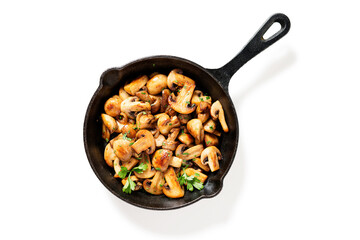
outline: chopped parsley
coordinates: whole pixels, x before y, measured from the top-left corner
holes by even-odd
[[[195,175],[189,176],[184,172],[178,179],[179,184],[182,185],[186,185],[187,190],[192,191],[193,191],[195,187],[198,190],[202,190],[204,187],[203,183],[196,177],[199,177],[200,175],[199,173],[195,173]]]
[[[131,181],[131,173],[133,172],[142,173],[146,170],[148,166],[144,163],[142,163],[138,166],[133,168],[134,169],[128,170],[126,167],[122,166],[121,165],[121,169],[118,173],[118,176],[123,179],[127,176],[127,179],[125,184],[122,189],[122,191],[128,194],[132,194],[130,193],[135,190],[135,187],[136,185],[132,179]]]

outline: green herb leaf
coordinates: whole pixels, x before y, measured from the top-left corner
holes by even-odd
[[[146,165],[148,164],[142,163],[138,166],[133,168],[132,171],[139,173],[143,173],[143,171],[147,170],[148,166]]]
[[[132,181],[130,175],[129,175],[125,184],[122,190],[124,190],[122,191],[128,194],[132,194],[130,193],[135,190],[135,187],[136,185],[134,181]]]
[[[126,176],[129,172],[129,171],[126,167],[122,166],[121,165],[121,169],[118,173],[118,176],[123,179],[123,178],[127,177]]]

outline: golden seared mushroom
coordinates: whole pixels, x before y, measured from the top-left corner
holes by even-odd
[[[170,90],[175,91],[178,86],[183,86],[186,84],[184,83],[189,83],[193,85],[195,85],[195,81],[188,77],[184,75],[183,76],[183,71],[180,69],[173,69],[169,74],[167,78],[167,85]]]
[[[135,172],[134,173],[137,177],[143,179],[150,178],[154,176],[156,172],[154,168],[152,168],[149,155],[145,153],[144,152],[141,156],[141,158],[139,164],[146,164],[147,166],[146,170],[141,173]]]
[[[156,120],[154,116],[150,113],[145,111],[141,112],[139,112],[136,117],[136,128],[139,129],[151,129],[155,127],[156,125]]]
[[[155,128],[154,128],[149,131],[153,134],[154,138],[157,138],[160,134],[160,132],[158,127],[156,124]],[[158,119],[156,118],[155,118],[156,120]]]
[[[123,87],[122,86],[119,90],[119,96],[122,101],[131,96],[125,91]]]
[[[183,171],[189,176],[195,176],[197,178],[203,183],[206,181],[207,177],[208,176],[202,173],[198,170],[192,169],[194,168],[187,168]]]
[[[192,84],[188,82],[185,82],[185,83],[176,97],[174,93],[173,93],[169,96],[168,101],[169,104],[172,109],[181,114],[189,114],[193,112],[196,108],[196,105],[191,103],[191,99],[193,92],[195,88],[195,84]]]
[[[204,139],[205,145],[206,147],[213,146],[217,146],[219,143],[218,137],[217,136],[213,134],[205,133],[205,135]]]
[[[114,141],[112,143],[112,147],[116,156],[123,162],[125,162],[129,161],[133,153],[133,151],[130,145],[131,145],[132,141],[128,141],[132,139],[129,139],[123,136],[118,138]],[[121,134],[120,134],[121,136],[123,135]]]
[[[130,170],[134,167],[139,163],[139,160],[133,157],[131,157],[129,161],[123,163],[121,166],[125,167],[129,170]]]
[[[104,123],[102,125],[102,138],[106,140],[106,142],[108,142],[110,138],[111,133],[110,132],[108,128],[106,127]]]
[[[220,102],[218,101],[217,101],[212,104],[210,114],[211,112],[211,117],[215,120],[219,119],[221,125],[224,132],[228,132],[229,131],[225,118],[225,116],[223,108]]]
[[[104,109],[106,114],[112,117],[116,117],[116,116],[120,115],[121,111],[121,102],[122,102],[121,98],[117,95],[114,96],[110,98],[105,102]]]
[[[175,150],[178,144],[178,141],[177,143],[176,139],[180,131],[180,128],[172,128],[170,131],[170,132],[167,139],[163,142],[162,147],[164,149],[170,150],[173,151]]]
[[[209,96],[205,96],[202,91],[198,90],[195,90],[193,94],[193,96],[191,100],[191,104],[192,103],[198,106],[201,102],[205,102],[211,105],[211,97]]]
[[[165,108],[165,113],[169,115],[171,117],[177,115],[178,113],[168,105],[166,109]]]
[[[142,90],[137,92],[136,92],[135,96],[137,96],[140,100],[144,102],[148,102],[151,103],[151,99],[150,96],[146,90]]]
[[[204,124],[204,131],[211,133],[215,133],[214,132],[216,129],[216,122],[214,120],[210,119]]]
[[[134,119],[135,119],[137,111],[138,112],[145,111],[149,111],[151,110],[151,106],[150,103],[146,102],[141,102],[139,98],[137,97],[130,97],[121,102],[121,109],[129,118]]]
[[[156,147],[160,148],[164,145],[163,144],[166,139],[163,135],[159,134],[157,138],[154,138],[155,140]]]
[[[181,124],[185,124],[191,119],[191,115],[189,114],[179,114],[178,117],[180,121]]]
[[[163,194],[162,190],[165,182],[163,173],[159,171],[158,170],[153,178],[154,179],[145,179],[143,183],[144,190],[150,193],[155,195],[159,195]]]
[[[185,145],[187,144],[182,144],[178,145],[175,151],[175,156],[180,157],[178,156],[182,156],[182,155],[185,151],[187,146]]]
[[[168,167],[173,153],[171,151],[164,149],[159,149],[153,154],[152,163],[153,167],[158,171],[164,172]]]
[[[136,125],[132,124],[129,123],[124,125],[123,126],[121,129],[121,133],[126,134],[127,137],[131,138],[135,138],[136,137],[136,133],[135,126]]]
[[[112,117],[106,114],[101,114],[102,121],[103,123],[109,131],[110,133],[111,134],[116,131],[118,126],[115,119]]]
[[[124,86],[124,90],[129,94],[133,96],[141,89],[145,86],[148,80],[148,77],[145,75],[142,76],[134,80],[129,83],[128,83]]]
[[[219,164],[219,160],[222,160],[222,156],[220,151],[217,147],[213,146],[211,146],[204,149],[201,154],[201,160],[202,164],[206,165],[207,163],[212,173],[220,168]]]
[[[157,120],[157,125],[161,134],[166,135],[168,135],[171,129],[180,126],[180,122],[177,116],[174,116],[170,118],[166,113],[162,113],[155,116],[155,117]]]
[[[155,141],[153,136],[150,131],[146,130],[139,130],[136,135],[136,139],[137,139],[131,146],[134,151],[138,154],[139,154],[144,151],[148,154],[152,154],[155,150]]]
[[[182,159],[175,156],[172,156],[170,160],[169,166],[175,167],[176,168],[180,168],[182,164],[183,160]]]
[[[162,89],[162,94],[160,104],[160,111],[161,113],[165,112],[166,108],[167,110],[168,104],[168,99],[171,93],[169,89],[164,89],[163,91]]]
[[[167,197],[172,198],[180,198],[184,196],[185,192],[183,187],[181,187],[177,179],[176,173],[172,167],[169,167],[165,173],[164,174],[164,175],[166,182],[164,185],[163,192]]]
[[[202,164],[201,159],[202,158],[195,158],[193,159],[192,160],[193,164],[194,163],[203,170],[207,172],[211,170],[210,169],[208,165],[206,165]]]
[[[209,103],[205,102],[200,102],[196,109],[197,118],[203,123],[204,123],[209,119],[210,115],[210,111],[211,105]]]
[[[181,154],[178,157],[184,160],[188,160],[196,158],[200,156],[201,156],[203,149],[204,149],[202,144],[200,144],[189,148],[186,150]]]
[[[191,134],[183,132],[181,133],[180,133],[178,137],[179,141],[187,145],[188,146],[194,142],[194,139]]]
[[[199,144],[203,142],[204,138],[204,128],[202,124],[201,120],[197,119],[191,119],[187,124],[187,129],[192,136],[193,136],[195,140],[195,144]]]
[[[153,95],[157,95],[157,94],[161,93],[162,90],[167,87],[167,76],[162,74],[157,74],[153,76],[152,76],[150,80],[148,81],[146,85],[148,90],[149,94]]]
[[[105,162],[106,162],[108,166],[113,167],[114,167],[114,162],[117,158],[118,159],[116,155],[112,146],[111,147],[111,143],[108,143],[105,148],[104,152],[104,156]]]
[[[136,176],[133,175],[130,177],[132,181],[136,184],[134,191],[140,190],[142,188],[142,184]],[[125,178],[121,180],[123,181],[121,181],[123,185],[125,185],[127,181],[128,177]]]
[[[153,114],[157,113],[160,109],[161,105],[161,98],[159,97],[150,95],[151,107],[151,113]]]

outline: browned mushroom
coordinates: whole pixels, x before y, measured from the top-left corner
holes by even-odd
[[[131,140],[121,134],[118,135],[122,137],[120,137],[116,139],[116,140],[112,142],[112,146],[114,150],[115,155],[123,162],[125,162],[129,161],[132,155],[133,151],[130,145],[132,142],[128,140]]]
[[[162,147],[164,142],[166,139],[162,134],[159,134],[157,138],[154,138],[155,140],[156,147],[160,148]]]
[[[142,153],[141,156],[139,164],[146,164],[147,166],[146,171],[145,169],[142,173],[134,172],[134,173],[137,177],[142,179],[149,178],[150,178],[154,176],[156,172],[154,168],[152,168],[149,155],[145,153]]]
[[[171,159],[172,155],[172,151],[171,151],[164,149],[159,149],[153,154],[152,163],[152,164],[157,171],[159,171],[163,172],[167,169]]]
[[[160,111],[161,113],[165,112],[166,108],[167,110],[168,104],[168,99],[171,93],[169,89],[165,89],[163,90],[162,91],[162,95],[160,103]]]
[[[156,74],[147,82],[147,86],[149,94],[156,95],[160,93],[163,89],[167,87],[167,76],[162,74]]]
[[[177,168],[180,168],[183,162],[183,160],[182,159],[175,156],[172,156],[170,160],[169,165],[170,166]]]
[[[180,131],[180,128],[172,128],[170,131],[170,132],[167,139],[163,142],[162,147],[164,149],[170,150],[173,151],[175,150],[178,144],[178,141],[177,143],[176,139]]]
[[[191,134],[183,132],[181,133],[180,133],[178,137],[179,141],[187,145],[188,146],[194,142],[194,139]]]
[[[204,138],[204,129],[202,123],[199,119],[191,119],[187,124],[187,129],[192,136],[193,136],[195,140],[195,144],[199,144],[203,142]]]
[[[106,114],[112,117],[116,117],[116,116],[120,115],[121,111],[121,102],[122,102],[121,98],[117,95],[114,96],[110,98],[105,102],[104,109]]]
[[[181,124],[185,124],[191,119],[191,115],[189,114],[179,114],[178,117],[180,121]]]
[[[217,136],[213,134],[205,133],[204,139],[205,145],[206,147],[213,146],[217,146],[219,143],[218,137]]]
[[[141,112],[139,112],[136,117],[136,128],[139,129],[151,129],[155,127],[156,125],[156,120],[154,116],[150,113],[145,111]]]
[[[108,142],[110,138],[111,133],[110,133],[109,129],[104,125],[106,124],[102,124],[102,138],[106,140],[106,142]]]
[[[145,75],[142,76],[134,80],[129,83],[128,83],[124,86],[124,90],[129,94],[134,96],[139,90],[145,86],[148,80],[148,77]]]
[[[203,123],[204,123],[209,119],[210,115],[210,111],[211,105],[209,103],[205,102],[200,102],[196,109],[197,118]]]
[[[109,131],[110,133],[111,134],[116,131],[118,126],[115,119],[112,117],[108,115],[103,113],[104,114],[101,114],[102,121],[103,123]]]
[[[201,156],[203,149],[203,145],[201,144],[197,145],[196,145],[192,147],[191,147],[183,152],[183,153],[178,156],[180,158],[184,160],[189,160]]]
[[[161,98],[159,97],[150,95],[151,103],[151,113],[153,114],[157,113],[160,109],[161,105]]]
[[[174,93],[173,93],[169,96],[168,101],[169,104],[172,109],[181,114],[189,114],[193,112],[196,108],[195,104],[190,103],[193,92],[195,88],[195,84],[193,84],[189,82],[185,82],[185,83],[176,97]]]
[[[171,129],[180,126],[180,122],[177,116],[174,116],[170,118],[166,113],[160,113],[162,114],[155,115],[155,117],[158,121],[157,120],[157,125],[161,134],[166,135],[168,135]]]
[[[206,165],[202,164],[201,159],[199,156],[198,158],[196,158],[192,159],[193,164],[194,163],[203,170],[207,172],[211,170],[210,169],[208,165]]]
[[[229,130],[227,124],[225,120],[225,116],[223,108],[220,102],[218,101],[217,101],[213,103],[211,107],[211,111],[210,112],[213,119],[214,120],[220,119],[219,120],[221,125],[224,132],[228,132]]]
[[[137,112],[144,111],[149,111],[151,110],[151,106],[150,103],[146,102],[141,102],[139,98],[135,96],[136,97],[130,97],[121,102],[121,110],[130,118],[135,119],[136,115]]]
[[[194,176],[198,179],[203,183],[206,181],[207,177],[208,176],[204,174],[198,170],[196,170],[192,168],[187,168],[183,171],[187,174],[186,175],[190,176]]]
[[[179,86],[183,86],[186,84],[184,83],[189,83],[195,85],[195,81],[184,75],[183,76],[183,71],[180,69],[173,69],[169,74],[167,78],[167,87],[173,91]]]
[[[123,87],[122,86],[119,90],[119,96],[122,101],[131,96],[125,91]]]
[[[181,144],[179,145],[178,145],[175,151],[175,156],[179,157],[183,155],[182,154],[185,152],[187,146],[185,145],[187,144]]]
[[[118,159],[115,153],[114,154],[114,149],[113,149],[111,144],[109,143],[108,143],[105,148],[104,152],[104,156],[105,162],[106,162],[108,166],[113,167],[114,167],[114,162],[117,158]]]
[[[159,171],[158,170],[153,178],[154,179],[145,179],[143,183],[144,190],[150,193],[155,195],[159,195],[163,194],[162,190],[165,182],[163,173]]]
[[[202,164],[207,165],[205,164],[209,165],[210,170],[213,172],[219,169],[220,168],[219,164],[219,160],[223,159],[220,151],[217,147],[213,146],[211,146],[206,148],[205,148],[201,154],[201,160]]]
[[[204,131],[211,133],[215,133],[214,132],[216,129],[216,122],[214,120],[210,119],[204,124]]]
[[[153,136],[150,131],[146,130],[139,130],[136,135],[136,140],[131,147],[137,154],[139,154],[144,151],[148,154],[152,154],[155,150],[155,141]]]
[[[191,102],[192,103],[198,106],[201,102],[205,102],[211,105],[211,97],[209,96],[205,96],[202,91],[198,90],[195,90],[192,97]]]
[[[185,192],[183,187],[181,187],[177,179],[176,174],[173,168],[171,167],[169,167],[165,173],[164,174],[164,175],[166,182],[164,185],[163,192],[167,197],[172,198],[180,198],[184,196]]]

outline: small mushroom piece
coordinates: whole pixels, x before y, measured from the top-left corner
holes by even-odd
[[[122,101],[123,101],[127,98],[131,96],[125,91],[123,87],[122,86],[119,90],[119,96]]]
[[[139,154],[144,151],[148,154],[152,154],[155,150],[155,141],[153,136],[150,131],[146,130],[139,130],[136,135],[136,139],[137,139],[131,146],[134,151],[138,154]]]
[[[140,100],[144,102],[148,102],[151,103],[151,99],[150,96],[147,91],[143,90],[141,90],[135,93],[135,94]]]
[[[117,95],[114,96],[110,98],[105,102],[104,109],[106,114],[112,117],[114,117],[118,116],[121,112],[121,102],[122,102],[121,98]]]
[[[163,149],[159,149],[153,154],[152,163],[153,167],[157,170],[163,172],[168,168],[172,155],[172,151],[167,150]]]
[[[161,148],[173,151],[175,150],[178,144],[178,141],[177,143],[176,139],[180,131],[180,128],[172,128],[168,136],[167,140],[164,141]]]
[[[167,87],[167,76],[162,74],[156,74],[148,81],[146,85],[148,89],[149,94],[156,95],[160,93],[163,89]]]
[[[137,158],[131,157],[130,160],[122,164],[121,166],[125,167],[129,170],[130,170],[134,167],[139,163],[139,160],[135,159]]]
[[[160,109],[161,105],[161,98],[159,97],[150,95],[151,101],[151,113],[153,114],[157,113]]]
[[[213,133],[215,136],[220,137],[221,137],[221,132],[217,130],[216,129]]]
[[[179,114],[178,117],[180,121],[181,124],[185,124],[191,119],[191,115],[189,114]]]
[[[213,146],[211,146],[206,148],[205,148],[201,154],[201,160],[202,164],[206,165],[206,164],[208,165],[212,173],[220,168],[219,164],[219,160],[223,159],[220,151],[217,147]]]
[[[184,196],[185,192],[183,187],[181,187],[177,179],[176,174],[173,168],[171,167],[169,167],[165,173],[164,174],[164,175],[166,182],[164,185],[163,192],[167,197],[172,198],[180,198]]]
[[[139,164],[143,164],[142,163],[147,165],[147,169],[141,173],[135,172],[134,173],[137,177],[143,179],[150,178],[154,176],[156,172],[154,168],[152,168],[149,155],[145,153],[143,153],[141,158]]]
[[[229,130],[227,124],[225,120],[225,116],[223,108],[219,100],[218,100],[212,104],[210,114],[211,112],[211,117],[215,120],[219,119],[221,125],[224,132],[228,132]]]
[[[180,126],[180,122],[177,116],[174,116],[170,118],[166,113],[162,113],[155,116],[156,119],[158,119],[157,124],[157,125],[161,134],[166,135],[168,135],[171,129]]]
[[[132,175],[131,177],[130,175],[130,179],[136,184],[134,191],[140,190],[142,188],[142,184],[136,176]],[[122,180],[121,182],[124,186],[126,184],[128,177],[127,177],[123,179]]]
[[[184,83],[189,83],[195,85],[195,81],[188,77],[184,75],[183,76],[183,71],[180,69],[173,69],[169,74],[167,78],[167,87],[173,91],[178,87],[176,86],[183,86],[186,84]]]
[[[111,134],[109,130],[105,125],[103,122],[102,127],[102,138],[106,140],[106,142],[108,142],[110,138],[110,134]]]
[[[204,123],[209,119],[210,115],[210,111],[211,105],[209,103],[205,102],[200,102],[196,109],[197,118],[203,123]]]
[[[167,110],[168,104],[168,99],[171,93],[169,89],[164,89],[163,91],[162,89],[162,94],[160,104],[160,112],[165,112],[166,108]]]
[[[159,195],[163,194],[162,190],[165,182],[164,178],[164,174],[161,172],[157,171],[153,179],[145,179],[143,183],[144,190],[154,195]]]
[[[195,90],[192,97],[191,102],[192,103],[198,106],[201,102],[205,102],[211,105],[211,97],[209,96],[205,96],[202,91],[198,90]]]
[[[148,80],[148,77],[145,75],[143,75],[127,84],[124,86],[124,90],[129,94],[134,96],[139,90],[145,86]]]
[[[106,114],[102,113],[101,116],[103,123],[109,131],[110,133],[111,134],[116,131],[118,126],[115,119],[112,117]]]
[[[211,170],[210,169],[208,165],[206,165],[202,164],[201,159],[202,158],[195,158],[193,159],[193,163],[194,163],[203,170],[207,172]]]
[[[206,181],[207,177],[208,176],[202,173],[198,170],[196,170],[193,168],[187,168],[183,171],[189,176],[193,176],[200,180],[203,184]]]
[[[132,124],[129,123],[124,125],[123,126],[121,129],[121,133],[126,134],[126,137],[130,138],[134,138],[136,137],[136,133],[135,126],[136,125]]]
[[[215,133],[214,132],[216,129],[216,122],[214,120],[210,119],[204,124],[204,131],[211,133]]]
[[[191,119],[187,124],[187,129],[192,136],[193,136],[195,140],[195,144],[199,144],[203,142],[204,138],[204,128],[202,124],[201,120],[197,119]]]
[[[194,139],[191,134],[187,133],[180,133],[178,137],[179,141],[187,145],[188,146],[194,142]]]
[[[149,111],[151,110],[151,106],[150,103],[146,102],[141,102],[138,97],[130,97],[121,102],[121,110],[130,118],[135,119],[136,115],[137,112],[144,111]]]
[[[150,129],[155,127],[156,125],[156,121],[155,117],[151,114],[147,112],[143,111],[143,112],[138,113],[136,119],[136,125],[137,129]]]
[[[164,142],[166,139],[163,135],[160,134],[157,138],[154,138],[155,140],[156,147],[160,148],[162,147]]]
[[[150,130],[150,131],[153,135],[155,139],[156,138],[160,135],[160,132],[158,127],[156,124],[155,128]],[[155,119],[157,120],[156,116]]]
[[[181,114],[189,114],[193,112],[196,108],[195,104],[190,103],[193,92],[195,88],[195,84],[189,83],[190,82],[185,82],[184,86],[180,89],[180,91],[176,97],[174,93],[173,93],[169,96],[168,101],[169,104],[172,109]]]
[[[176,168],[180,168],[183,162],[183,160],[182,159],[175,156],[172,156],[170,160],[169,166],[175,167]]]
[[[114,154],[114,150],[110,143],[108,143],[105,148],[104,153],[104,159],[108,166],[113,167],[114,167],[114,162],[117,158],[118,159],[115,153]]]
[[[202,144],[198,144],[200,145],[196,145],[190,148],[189,148],[180,155],[178,157],[184,160],[188,160],[196,158],[200,156],[201,156],[203,149],[204,149]]]
[[[205,135],[204,139],[205,145],[206,147],[213,146],[217,146],[219,143],[218,137],[217,136],[213,134],[205,133]]]
[[[178,145],[175,151],[175,156],[180,157],[178,156],[182,156],[182,155],[185,151],[187,146],[185,145],[187,144],[182,144]]]
[[[132,142],[127,140],[122,137],[120,137],[111,143],[114,150],[115,155],[123,162],[125,162],[129,161],[133,153],[133,151],[130,145],[131,143]],[[119,135],[122,136],[122,134]]]

